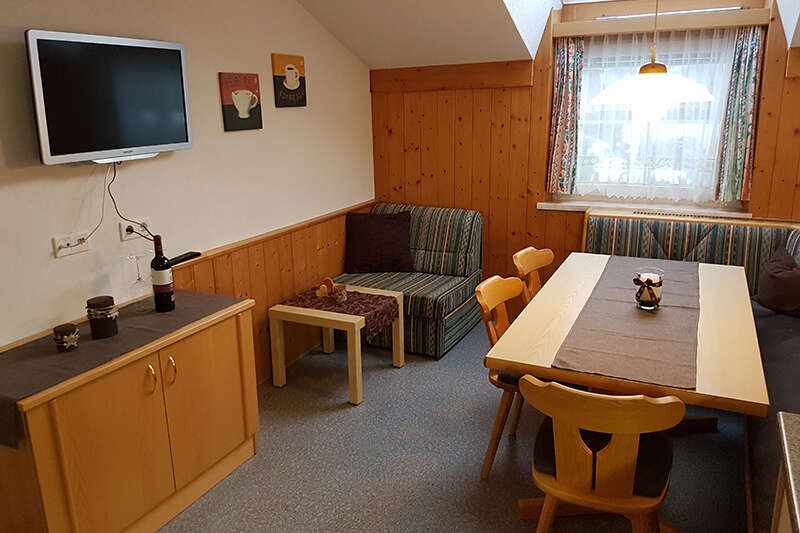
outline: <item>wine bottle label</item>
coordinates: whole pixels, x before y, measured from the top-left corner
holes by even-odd
[[[173,277],[171,269],[163,270],[157,270],[151,269],[151,276],[153,285],[169,285],[173,283]]]

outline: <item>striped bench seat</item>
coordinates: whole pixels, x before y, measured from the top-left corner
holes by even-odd
[[[606,210],[590,210],[586,216],[584,242],[584,251],[592,253],[703,262],[717,264],[743,266],[751,294],[756,294],[759,276],[777,247],[786,246],[793,255],[798,255],[798,224],[780,222],[714,217],[685,217],[681,215],[654,215]]]
[[[404,292],[405,347],[408,352],[440,358],[480,321],[480,310],[473,292],[482,278],[482,219],[479,212],[462,209],[425,207],[397,204],[376,204],[371,213],[395,213],[403,211],[411,211],[411,250],[414,272],[346,273],[336,278],[336,282]],[[381,346],[390,347],[391,333],[387,333],[372,341]]]

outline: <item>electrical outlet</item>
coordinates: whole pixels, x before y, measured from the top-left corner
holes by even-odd
[[[65,236],[57,237],[53,237],[52,240],[54,255],[57,258],[84,252],[90,250],[90,245],[87,232],[81,232]]]
[[[121,241],[131,240],[141,238],[140,236],[132,232],[128,232],[128,228],[132,228],[136,231],[143,234],[147,234],[146,228],[150,228],[150,219],[147,217],[132,218],[132,220],[136,220],[142,224],[124,221],[119,221],[119,232]]]

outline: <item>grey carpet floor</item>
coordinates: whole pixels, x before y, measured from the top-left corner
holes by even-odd
[[[409,355],[403,369],[393,369],[389,351],[365,347],[363,356],[364,402],[358,407],[347,404],[346,347],[338,343],[336,354],[311,354],[289,367],[285,389],[263,386],[258,390],[261,412],[257,454],[163,528],[173,532],[317,531],[344,532],[533,531],[536,523],[516,519],[516,499],[539,495],[530,478],[532,443],[542,415],[526,406],[516,440],[504,436],[489,480],[480,480],[479,472],[501,391],[490,385],[481,359],[489,348],[484,329],[479,325],[440,361]],[[720,418],[720,433],[676,438],[672,482],[662,515],[683,531],[712,532],[745,531],[744,479],[741,417],[715,412]],[[553,531],[630,531],[627,520],[618,517],[557,518]]]

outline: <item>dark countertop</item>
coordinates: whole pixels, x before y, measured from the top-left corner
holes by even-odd
[[[80,338],[78,347],[74,352],[58,353],[51,336],[41,337],[0,354],[0,445],[17,447],[20,427],[17,411],[17,402],[111,361],[116,358],[137,349],[206,317],[242,301],[238,298],[183,291],[176,291],[176,310],[166,313],[156,313],[151,298],[133,302],[120,308],[118,323],[119,333],[113,337],[96,340],[91,338],[88,323],[80,324]]]
[[[784,463],[784,469],[786,492],[789,510],[794,531],[800,530],[800,487],[800,414],[778,412],[778,424]]]

